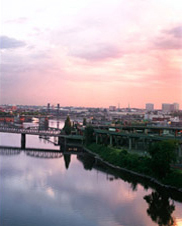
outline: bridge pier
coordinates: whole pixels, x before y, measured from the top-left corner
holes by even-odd
[[[132,148],[132,138],[129,138],[129,150],[133,149]]]
[[[182,155],[182,148],[181,144],[179,144],[178,149],[178,157],[180,157],[181,159]]]
[[[112,135],[110,135],[110,146],[112,146]]]
[[[135,137],[134,141],[134,145],[136,151],[138,148],[138,141]]]
[[[96,134],[96,144],[98,144],[98,134]]]
[[[27,134],[23,133],[21,135],[21,149],[25,149],[26,147],[26,135]]]

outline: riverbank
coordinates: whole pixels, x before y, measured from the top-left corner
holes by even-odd
[[[160,179],[155,176],[151,168],[151,159],[147,156],[140,156],[136,154],[132,154],[127,152],[126,150],[118,149],[111,147],[107,147],[103,145],[91,144],[85,148],[87,152],[89,152],[92,154],[96,155],[96,157],[103,161],[108,165],[117,169],[120,169],[131,173],[138,176],[143,177],[155,183],[160,186],[168,188],[173,189],[173,188],[181,192],[182,192],[182,171],[178,169],[171,169],[171,172],[164,178]]]

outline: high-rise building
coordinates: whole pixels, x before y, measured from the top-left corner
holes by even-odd
[[[59,114],[60,106],[60,104],[57,104],[57,114]]]
[[[47,112],[50,113],[50,103],[48,103],[47,106]]]
[[[162,106],[162,111],[165,112],[169,112],[178,111],[179,109],[179,104],[177,103],[170,104],[168,103],[163,103]]]
[[[177,103],[173,103],[173,111],[179,111],[179,104]]]
[[[109,106],[109,111],[116,111],[116,106]]]
[[[153,111],[154,109],[154,104],[152,103],[147,103],[146,106],[146,111]]]
[[[166,112],[171,112],[172,110],[172,105],[168,103],[162,103],[162,111],[168,113]]]

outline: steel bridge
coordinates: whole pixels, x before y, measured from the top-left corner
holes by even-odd
[[[22,149],[26,147],[26,135],[35,135],[43,137],[58,137],[58,143],[59,145],[64,144],[65,147],[67,143],[67,142],[72,141],[76,141],[81,143],[82,145],[84,137],[80,135],[69,135],[61,134],[61,131],[56,129],[57,128],[50,128],[47,130],[40,130],[37,128],[30,128],[24,129],[26,128],[13,128],[4,126],[0,126],[0,132],[4,133],[8,133],[21,134],[21,147]]]

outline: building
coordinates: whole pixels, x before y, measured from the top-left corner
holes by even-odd
[[[162,103],[162,111],[166,113],[169,112],[173,111],[172,110],[172,105],[168,103]]]
[[[153,111],[154,109],[154,104],[150,103],[147,103],[146,106],[146,111]]]
[[[59,114],[60,108],[60,104],[57,104],[57,114]]]
[[[177,103],[170,104],[168,103],[163,103],[162,106],[162,111],[165,112],[172,112],[180,110],[179,109],[179,104]]]
[[[179,111],[179,104],[177,103],[173,103],[173,111]]]
[[[48,103],[47,106],[47,112],[50,113],[50,103]]]
[[[109,106],[109,111],[116,111],[116,106]]]

